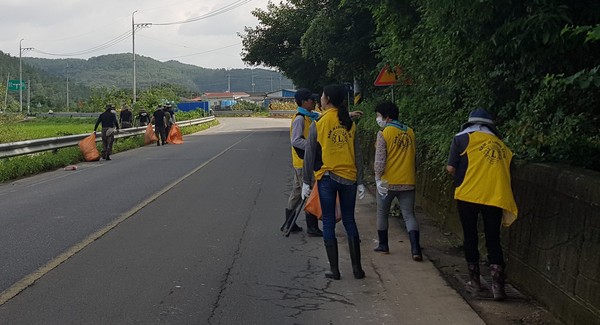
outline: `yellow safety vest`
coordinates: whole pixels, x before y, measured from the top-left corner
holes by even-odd
[[[415,135],[413,129],[408,127],[404,130],[394,125],[388,124],[382,131],[386,144],[387,155],[384,174],[383,172],[382,179],[387,180],[389,184],[398,185],[415,185],[416,181],[415,172],[415,157],[416,153],[415,142]]]
[[[357,177],[357,171],[355,163],[355,154],[354,145],[356,128],[354,123],[349,131],[338,121],[338,108],[331,108],[324,112],[316,123],[317,135],[317,142],[321,145],[322,153],[321,157],[323,164],[319,170],[315,172],[315,178],[319,181],[326,172],[330,171],[336,175],[346,179],[356,181]]]
[[[302,157],[301,159],[293,145],[291,147],[292,155],[292,159],[293,167],[296,169],[302,169],[303,165],[303,159]],[[303,135],[305,139],[308,139],[309,129],[310,125],[312,122],[310,118],[306,116],[303,116],[304,120],[304,126]],[[297,116],[302,114],[297,113],[292,120],[292,125]],[[292,132],[292,128],[290,125],[290,140],[291,138]]]
[[[468,202],[498,207],[503,209],[503,226],[508,227],[517,217],[518,211],[511,188],[510,165],[513,155],[509,148],[499,139],[494,135],[482,132],[474,132],[469,134],[469,144],[461,156],[466,154],[468,159],[468,167],[463,182],[455,191],[455,199]]]

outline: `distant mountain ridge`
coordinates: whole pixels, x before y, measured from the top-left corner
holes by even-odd
[[[267,92],[294,87],[292,81],[275,71],[263,69],[209,69],[174,61],[161,62],[149,57],[136,55],[136,87],[141,90],[163,84],[172,84],[181,86],[195,93],[228,91]],[[59,59],[23,58],[23,63],[45,72],[53,77],[65,80],[68,72],[69,80],[86,87],[95,88],[103,87],[131,89],[133,84],[133,62],[131,54],[123,53],[98,56],[87,59]]]

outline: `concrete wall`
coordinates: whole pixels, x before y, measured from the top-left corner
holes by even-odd
[[[519,219],[509,228],[503,230],[503,245],[506,258],[509,281],[544,304],[567,324],[600,324],[600,173],[581,170],[563,166],[543,164],[529,164],[515,167],[513,174],[513,188],[519,211]],[[462,231],[453,199],[453,190],[449,184],[449,179],[436,179],[433,175],[438,174],[420,170],[418,180],[418,203],[439,222],[439,226],[462,237]]]

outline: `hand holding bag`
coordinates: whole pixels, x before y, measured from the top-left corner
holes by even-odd
[[[309,213],[315,216],[320,220],[322,219],[322,213],[320,201],[318,191],[318,187],[316,181],[311,193],[306,202],[304,210]],[[341,209],[339,201],[339,195],[336,200],[336,222],[339,222],[341,219]]]

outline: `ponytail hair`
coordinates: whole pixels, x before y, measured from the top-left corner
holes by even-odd
[[[332,84],[324,87],[323,91],[326,97],[328,97],[332,105],[338,109],[338,118],[340,122],[347,130],[351,129],[353,123],[349,115],[346,100],[347,95],[347,91],[345,87],[341,85],[336,84]]]

